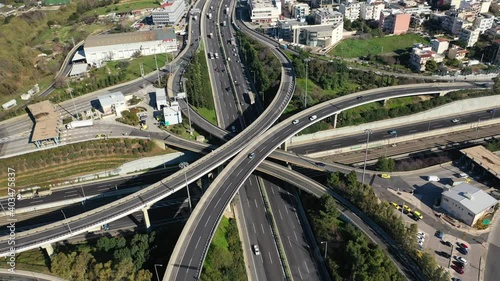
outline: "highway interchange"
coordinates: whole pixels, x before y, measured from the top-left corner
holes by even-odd
[[[275,134],[267,139],[260,137],[261,143],[260,147],[256,148],[255,145],[250,145],[229,164],[234,171],[240,171],[236,174],[232,174],[228,173],[226,168],[221,175],[217,179],[221,181],[220,186],[227,187],[223,190],[221,189],[217,190],[222,193],[222,196],[211,197],[218,199],[221,204],[216,204],[216,207],[207,212],[202,212],[210,217],[200,219],[206,222],[205,226],[210,222],[211,229],[207,229],[212,231],[216,223],[220,218],[220,212],[235,194],[240,185],[244,183],[246,179],[262,160],[280,144],[289,137],[307,125],[313,123],[307,120],[311,111],[305,114],[301,114],[297,117],[300,121],[297,126],[291,124],[291,119],[281,123],[282,130],[279,130],[279,134]],[[229,145],[225,145],[226,149],[232,146],[238,147],[227,153],[223,157],[216,153],[218,157],[227,159],[237,153],[237,151],[243,148],[244,140],[253,139],[260,134],[260,126],[267,129],[271,125],[273,121],[277,119],[290,97],[290,81],[285,80],[282,90],[283,95],[278,97],[282,100],[275,101],[270,105],[280,109],[270,114],[269,120],[264,120],[263,115],[259,119],[260,122],[259,127],[252,124],[249,129],[243,132],[244,137],[239,136]],[[181,263],[190,267],[194,266],[196,268],[188,268],[187,272],[182,274],[179,280],[183,280],[191,274],[198,274],[200,265],[202,260],[203,252],[206,248],[203,249],[193,246],[196,251],[192,251],[191,257],[186,257]],[[333,109],[345,108],[361,103],[352,96],[349,99],[336,102],[327,106],[315,108],[314,113],[318,115],[319,120],[331,115]],[[178,173],[177,177],[169,178],[173,180],[163,181],[165,186],[175,189],[182,188],[183,183],[182,178],[178,175],[183,175],[183,173]],[[194,237],[199,237],[197,244],[200,243],[205,247],[211,239],[211,232],[203,227],[201,230],[197,230],[201,235]],[[48,237],[67,232],[64,226],[40,234],[29,238],[32,239],[38,237]],[[225,120],[228,120],[225,127],[227,128],[233,124],[240,124],[239,130],[243,128],[243,121],[237,117],[237,110],[235,115],[227,115]],[[151,190],[150,194],[145,194],[141,195],[142,199],[137,201],[136,205],[141,206],[141,202],[155,201],[153,200],[148,200],[161,193]],[[366,101],[375,100],[386,97],[387,93],[380,93],[364,97]],[[192,170],[188,171],[190,180],[200,176],[200,172],[193,171],[196,167],[194,162],[191,168]],[[234,103],[234,97],[232,93],[228,93],[222,102],[226,103],[230,102]],[[103,220],[98,216],[90,216],[84,220],[91,222],[98,222]],[[119,214],[123,208],[117,207],[113,210],[109,210],[107,217],[109,218],[111,214]],[[86,224],[83,221],[71,223],[72,229],[78,229],[78,226]],[[247,154],[253,150],[256,155],[255,159],[247,159]],[[244,88],[236,91],[241,94],[248,90]],[[236,66],[233,72],[237,75],[239,67]],[[288,78],[292,74],[291,70],[287,69]],[[224,81],[222,76],[216,81]],[[432,92],[436,88],[430,87]],[[210,213],[217,214],[211,217]],[[213,159],[210,163],[216,163]],[[414,91],[413,88],[407,91]],[[401,94],[402,90],[397,93]],[[226,36],[230,36],[229,32]],[[244,81],[242,77],[240,81]],[[216,160],[221,162],[224,160]],[[475,87],[471,85],[470,88]],[[21,244],[23,242],[21,237]],[[236,103],[235,109],[238,104]],[[198,260],[195,259],[197,256]],[[210,189],[215,190],[215,188]],[[185,259],[190,258],[190,260]]]

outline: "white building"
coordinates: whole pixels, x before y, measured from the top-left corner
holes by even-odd
[[[466,43],[466,47],[470,47],[474,46],[477,41],[478,41],[480,33],[480,30],[476,28],[477,29],[466,28],[461,31],[459,38],[459,40],[467,42]]]
[[[126,102],[125,98],[122,92],[118,91],[119,92],[115,92],[99,96],[98,97],[99,103],[102,111],[104,115],[107,115],[114,114],[119,117],[121,117],[121,112],[127,109]]]
[[[426,63],[430,60],[434,60],[437,64],[438,63],[442,62],[444,58],[440,55],[433,51],[431,46],[426,46],[422,44],[415,44],[412,50],[412,52],[410,56],[410,63],[414,69],[418,70],[419,71],[425,71],[426,67]]]
[[[331,8],[319,8],[312,11],[312,14],[314,18],[315,24],[322,25],[329,25],[341,22],[343,22],[343,18],[344,18],[343,14]]]
[[[342,3],[339,7],[339,11],[343,14],[345,18],[352,21],[356,20],[360,18],[360,12],[361,4],[358,2],[349,2],[345,3]]]
[[[384,2],[373,2],[369,4],[365,2],[361,2],[360,5],[360,17],[365,20],[374,20],[378,21],[380,18],[380,13],[384,10],[385,6]]]
[[[248,4],[250,8],[251,12],[251,19],[253,23],[275,23],[279,18],[281,14],[281,2],[278,0],[249,0]]]
[[[90,36],[85,40],[84,47],[85,56],[88,64],[99,67],[106,61],[128,59],[137,54],[144,56],[156,54],[164,54],[168,52],[173,52],[177,51],[177,45],[176,36],[172,28],[167,30],[159,30],[132,32],[113,34],[94,35]]]
[[[293,18],[298,20],[303,19],[305,19],[310,13],[310,9],[308,4],[304,3],[295,3],[291,5],[291,13]]]
[[[448,51],[449,43],[446,39],[440,38],[435,38],[437,39],[432,39],[430,42],[432,51],[436,52],[438,54],[443,54],[447,49]]]
[[[17,101],[14,99],[11,100],[3,104],[2,107],[5,111],[6,110],[13,107],[17,105]]]
[[[492,27],[494,23],[494,17],[490,15],[486,14],[479,14],[475,19],[473,25],[475,28],[479,29],[481,34],[483,33]]]
[[[339,22],[332,25],[320,25],[298,26],[294,27],[294,38],[293,43],[297,43],[309,46],[316,47],[321,47],[325,48],[336,44],[342,40],[343,34],[343,22]]]
[[[491,0],[484,0],[480,2],[480,8],[479,13],[488,13],[489,11],[489,9],[491,5]]]
[[[164,123],[165,126],[173,125],[182,123],[182,116],[180,107],[178,103],[179,102],[172,102],[171,101],[170,106],[167,106],[163,107]]]
[[[157,110],[161,110],[163,107],[168,105],[167,101],[165,88],[156,88],[155,91],[155,95]]]
[[[443,208],[448,214],[470,226],[472,226],[482,217],[487,213],[492,210],[498,201],[487,193],[475,187],[465,183],[463,183],[452,188],[442,193],[441,208]]]
[[[152,13],[152,17],[154,24],[162,24],[175,25],[182,17],[186,11],[186,2],[183,0],[167,0],[162,3],[160,7],[153,9]]]

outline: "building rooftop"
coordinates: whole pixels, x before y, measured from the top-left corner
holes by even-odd
[[[112,106],[113,105],[120,102],[125,102],[125,98],[122,92],[118,91],[119,92],[115,92],[99,96],[98,95],[98,99],[102,107]]]
[[[339,22],[331,25],[309,25],[301,27],[301,29],[310,31],[317,32],[330,31],[336,28],[340,25],[343,25],[343,22]]]
[[[156,98],[157,101],[161,99],[166,100],[166,92],[164,88],[155,88],[155,92]]]
[[[88,65],[85,63],[80,63],[76,64],[73,64],[72,67],[70,74],[70,76],[77,75],[84,73],[87,71]]]
[[[462,183],[454,187],[449,190],[442,193],[443,196],[460,203],[461,205],[475,215],[476,215],[489,208],[498,202],[497,200],[485,192],[478,188],[466,183]]]
[[[32,141],[40,141],[44,140],[51,139],[58,137],[59,133],[57,129],[59,124],[59,119],[60,115],[55,110],[52,104],[48,101],[43,101],[39,103],[33,104],[27,106],[31,114],[35,119],[35,126],[32,137]]]
[[[126,44],[143,42],[161,40],[170,40],[176,38],[174,29],[159,30],[157,28],[156,30],[146,31],[130,32],[113,34],[93,35],[88,37],[85,41],[84,45],[86,48],[91,47],[105,46]]]
[[[269,7],[270,8],[275,7],[272,0],[250,0],[252,8],[265,8]]]
[[[178,114],[180,110],[179,111],[179,106],[177,105],[173,105],[171,106],[163,107],[163,114],[166,115],[171,115]]]
[[[476,146],[460,150],[462,153],[479,165],[492,174],[498,178],[500,178],[500,157],[496,155],[482,146],[478,145],[480,146]]]

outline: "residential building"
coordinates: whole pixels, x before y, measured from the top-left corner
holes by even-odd
[[[420,4],[410,7],[407,6],[400,9],[405,13],[414,15],[415,14],[419,15],[424,14],[430,14],[432,13],[431,6],[430,6],[426,4]]]
[[[162,3],[160,7],[152,10],[152,17],[154,24],[162,24],[173,25],[177,24],[182,17],[186,11],[186,2],[183,0],[167,0]]]
[[[308,4],[304,3],[295,3],[291,5],[291,13],[293,18],[298,20],[303,19],[305,19],[310,13],[310,9]]]
[[[493,26],[494,22],[494,18],[492,15],[486,14],[479,14],[475,19],[473,25],[473,27],[478,29],[480,30],[480,34],[482,34]]]
[[[461,31],[459,38],[459,40],[467,42],[466,43],[466,47],[470,47],[474,46],[477,41],[478,41],[480,33],[480,30],[478,29],[466,28]]]
[[[412,50],[412,52],[410,56],[410,63],[415,70],[420,71],[425,71],[427,61],[432,60],[436,61],[436,63],[439,63],[443,61],[443,57],[435,52],[436,51],[433,51],[431,46],[426,46],[422,44],[415,44]]]
[[[449,59],[453,59],[464,60],[466,55],[468,52],[467,50],[456,45],[452,45],[450,49],[448,50],[447,57]]]
[[[497,200],[482,190],[466,183],[462,183],[442,193],[441,199],[441,208],[454,218],[470,226],[472,226],[487,213],[494,211],[494,207],[498,202]]]
[[[314,8],[331,8],[339,5],[340,4],[340,0],[311,0],[311,7]]]
[[[99,96],[98,97],[99,104],[101,110],[104,115],[109,115],[114,114],[119,117],[121,117],[121,112],[127,109],[126,101],[124,96],[122,92],[118,91],[119,92],[114,92],[107,94]]]
[[[171,104],[168,106],[163,107],[164,125],[166,126],[178,124],[182,123],[182,115],[180,107],[178,103],[179,102],[174,101],[169,103]]]
[[[281,12],[281,2],[278,0],[249,0],[248,4],[250,8],[251,19],[253,23],[275,23],[280,18]]]
[[[489,9],[491,5],[491,0],[483,0],[480,2],[480,6],[479,13],[483,14],[484,13],[488,13],[489,11]]]
[[[99,67],[103,62],[116,60],[129,59],[135,55],[140,55],[144,56],[156,54],[163,54],[177,51],[177,45],[176,36],[173,29],[163,30],[155,29],[157,30],[111,34],[91,35],[85,40],[84,47],[85,56],[88,64]]]
[[[163,107],[168,106],[166,95],[166,91],[165,88],[155,88],[155,98],[156,102],[157,110],[162,110]]]
[[[441,26],[444,30],[454,35],[459,35],[462,30],[462,29],[473,26],[472,25],[472,20],[471,22],[469,17],[469,19],[463,19],[459,17],[452,15],[449,15],[442,17]]]
[[[306,26],[307,24],[306,22],[302,22],[295,20],[289,20],[283,21],[285,20],[279,20],[276,25],[277,31],[277,36],[282,39],[289,41],[293,41],[295,29],[298,27],[302,26]]]
[[[14,99],[11,100],[7,102],[2,105],[2,108],[5,110],[9,109],[17,105],[17,101]]]
[[[494,43],[489,46],[488,45],[485,49],[485,55],[484,59],[489,62],[493,64],[498,65],[500,64],[500,40],[496,40]]]
[[[88,64],[86,63],[73,63],[71,69],[69,76],[69,77],[74,78],[79,78],[87,75]]]
[[[322,25],[329,25],[337,23],[342,22],[344,17],[343,14],[331,8],[319,8],[312,11],[312,15],[314,18],[315,24]]]
[[[437,39],[433,39],[430,41],[431,45],[431,49],[438,54],[442,54],[447,50],[449,46],[449,42],[445,39],[441,38],[435,38]]]
[[[352,21],[356,20],[360,18],[360,12],[361,4],[358,2],[346,2],[339,5],[339,11],[343,14],[345,18]]]
[[[409,28],[411,18],[411,14],[405,14],[398,10],[385,10],[381,12],[380,25],[383,31],[389,34],[397,35],[406,33]]]
[[[443,4],[450,4],[450,8],[452,9],[456,9],[460,8],[460,4],[461,0],[447,0],[443,1]]]
[[[459,9],[473,12],[474,13],[479,13],[481,9],[481,4],[475,0],[463,0],[460,2],[460,6]]]
[[[297,43],[309,46],[316,47],[321,47],[325,48],[336,44],[342,40],[343,32],[343,22],[342,22],[331,25],[316,25],[302,26],[294,28],[294,38],[293,43]]]
[[[367,2],[361,2],[360,5],[360,17],[365,20],[374,20],[378,21],[380,18],[380,14],[383,10],[385,7],[385,5],[383,1],[379,2],[372,2],[368,4]]]

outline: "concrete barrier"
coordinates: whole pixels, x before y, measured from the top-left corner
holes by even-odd
[[[500,119],[496,118],[482,121],[478,124],[477,122],[468,124],[459,125],[441,129],[433,130],[425,132],[408,135],[395,138],[391,138],[383,140],[368,143],[368,146],[370,149],[402,142],[415,141],[422,138],[433,137],[440,135],[453,133],[459,131],[471,129],[500,123]],[[307,154],[307,156],[314,158],[327,156],[362,150],[366,149],[366,143],[362,143],[354,146],[345,147],[341,148],[336,148],[332,150],[318,152],[316,153]]]
[[[334,137],[338,137],[343,135],[356,134],[362,132],[367,129],[374,128],[382,129],[387,128],[391,129],[394,127],[404,125],[411,123],[426,122],[435,118],[452,117],[461,114],[482,110],[486,110],[500,106],[500,99],[498,95],[492,96],[482,97],[457,101],[419,113],[406,116],[373,122],[354,126],[343,127],[335,129],[327,130],[301,136],[293,137],[287,141],[288,147],[293,148],[292,147],[322,140]]]

